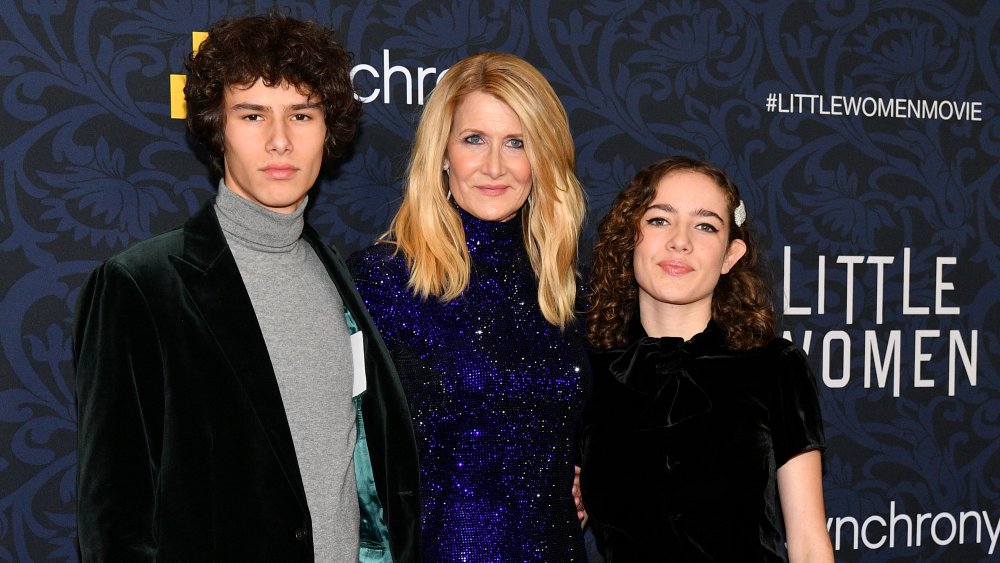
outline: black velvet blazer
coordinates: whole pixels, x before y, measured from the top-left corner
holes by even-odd
[[[313,561],[311,522],[284,408],[263,338],[243,282],[210,201],[181,228],[139,243],[97,268],[82,291],[75,337],[79,425],[78,524],[82,561],[122,562],[135,561]],[[391,360],[340,258],[307,224],[302,236],[315,249],[364,335],[367,384],[362,409],[374,477],[395,562],[417,561],[419,536],[417,451],[408,408]]]
[[[746,352],[736,352],[724,345],[721,332],[713,323],[686,343],[679,338],[649,338],[636,319],[630,326],[630,344],[625,348],[591,353],[595,385],[583,415],[581,488],[583,499],[608,561],[774,562],[787,560],[775,471],[790,458],[805,451],[825,447],[816,384],[803,352],[787,340],[775,339],[769,345]]]

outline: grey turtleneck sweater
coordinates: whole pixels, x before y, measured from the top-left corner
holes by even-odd
[[[343,302],[326,269],[310,245],[300,238],[304,225],[305,200],[292,214],[276,213],[237,195],[220,182],[215,210],[246,287],[265,341],[280,391],[292,437],[311,517],[316,561],[356,561],[358,557],[359,509],[353,463],[353,452],[356,439],[355,410],[352,403],[353,373],[350,337],[345,320]]]

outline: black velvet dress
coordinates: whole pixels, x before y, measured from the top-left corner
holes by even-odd
[[[637,319],[632,320],[627,348],[591,353],[594,387],[583,417],[581,490],[591,521],[608,561],[753,562],[787,561],[776,477],[777,468],[799,453],[825,447],[815,379],[800,348],[783,339],[775,339],[769,345],[746,352],[734,352],[723,343],[721,330],[713,323],[690,340],[647,337]]]

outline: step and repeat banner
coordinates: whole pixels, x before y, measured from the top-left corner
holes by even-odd
[[[1000,3],[991,1],[859,2],[721,1],[319,1],[277,2],[293,15],[331,24],[354,57],[353,77],[366,114],[352,152],[314,189],[307,218],[346,255],[370,243],[388,224],[400,201],[402,172],[421,106],[445,69],[466,55],[488,50],[510,51],[529,60],[549,79],[568,110],[590,217],[580,251],[587,262],[596,224],[635,170],[668,154],[683,154],[714,161],[736,179],[769,256],[782,332],[808,352],[820,389],[829,447],[823,460],[828,526],[838,561],[985,561],[1000,557],[1000,144]],[[177,87],[183,83],[183,60],[215,19],[265,11],[273,2],[167,0],[47,2],[18,0],[0,6],[0,313],[0,561],[75,561],[76,420],[71,349],[72,324],[81,284],[97,263],[138,241],[179,224],[216,192],[205,161],[186,136]]]

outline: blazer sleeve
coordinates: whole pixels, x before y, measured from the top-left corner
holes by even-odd
[[[156,550],[154,528],[155,484],[159,445],[158,421],[162,420],[162,368],[155,326],[147,300],[133,276],[120,265],[108,262],[92,273],[82,292],[75,333],[74,353],[78,407],[78,539],[83,561],[154,561]]]

